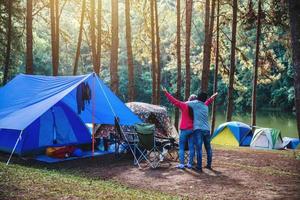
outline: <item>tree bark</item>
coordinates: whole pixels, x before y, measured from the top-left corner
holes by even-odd
[[[96,57],[97,57],[96,47],[97,43],[96,45],[95,27],[96,26],[95,19],[95,0],[90,0],[90,32],[91,41],[92,55],[92,59],[93,69],[96,74],[99,74],[99,70],[98,72]]]
[[[60,15],[59,4],[59,0],[56,0],[55,3],[55,20],[56,18],[55,27],[56,25],[55,32],[55,36],[56,34],[55,38],[56,42],[55,41],[56,45],[55,46],[56,48],[55,52],[56,56],[55,63],[56,69],[55,67],[56,73],[56,75],[58,75],[59,61],[59,37],[60,39],[59,29],[60,25],[59,27]]]
[[[151,51],[152,69],[152,104],[157,104],[156,99],[157,101],[156,94],[157,94],[156,91],[157,88],[156,83],[157,78],[156,77],[156,70],[157,66],[156,64],[156,60],[155,55],[156,57],[155,48],[155,33],[154,16],[154,0],[150,0],[150,9],[151,31]]]
[[[51,30],[51,41],[52,59],[52,63],[53,75],[56,76],[57,76],[58,72],[58,66],[56,66],[56,33],[56,29],[55,8],[55,4],[56,0],[50,0],[50,12]]]
[[[256,105],[257,87],[258,68],[259,60],[260,43],[261,27],[261,0],[258,0],[258,8],[257,21],[256,40],[256,48],[255,61],[255,65],[253,69],[253,84],[252,97],[252,101],[251,118],[251,122],[253,132],[255,130],[256,122]]]
[[[190,84],[191,80],[189,79],[191,78],[190,73],[190,47],[191,29],[191,23],[192,15],[193,1],[191,0],[186,0],[186,44],[185,48],[186,66],[186,74],[185,91],[185,99],[187,100],[190,94]]]
[[[180,99],[181,97],[181,19],[180,4],[180,0],[177,0],[177,34],[176,48],[177,60],[177,90],[176,95],[177,99]],[[178,131],[179,117],[179,110],[176,106],[175,111],[175,126]]]
[[[156,102],[159,106],[160,102],[160,93],[161,71],[160,54],[160,42],[159,31],[159,27],[158,22],[159,24],[158,17],[157,2],[156,0],[154,5],[155,7],[154,12],[155,10],[155,21],[156,39],[156,58],[157,62],[156,75],[157,80],[156,83]]]
[[[112,29],[111,27],[112,32],[112,36],[111,53],[110,68],[111,82],[111,86],[112,90],[116,93],[118,93],[119,82],[118,73],[118,48],[119,44],[118,31],[118,0],[111,0],[112,16]]]
[[[11,44],[12,26],[12,1],[8,1],[8,15],[7,32],[7,41],[6,52],[5,61],[4,70],[3,85],[5,85],[7,83],[9,70],[10,61],[11,49]]]
[[[73,71],[73,75],[76,75],[78,70],[78,65],[80,53],[81,46],[82,40],[83,26],[84,18],[86,7],[86,0],[83,0],[82,3],[81,17],[80,21],[80,25],[78,39],[76,54],[75,59]]]
[[[101,53],[102,33],[102,15],[102,0],[98,0],[98,4],[97,21],[97,48],[96,65],[96,73],[99,75],[101,68]]]
[[[228,98],[227,111],[226,115],[226,119],[227,121],[231,121],[232,120],[233,108],[233,92],[234,88],[233,87],[234,83],[235,65],[236,60],[235,59],[236,38],[237,19],[237,0],[233,0],[233,11],[232,30],[231,51],[231,59],[230,68],[229,79]]]
[[[204,52],[203,53],[203,65],[201,81],[201,91],[206,92],[207,92],[208,86],[209,75],[210,59],[211,43],[210,24],[209,20],[210,14],[210,0],[206,0],[205,5],[205,36],[203,48]],[[214,0],[213,1],[214,3]]]
[[[135,98],[134,78],[134,71],[133,58],[132,51],[131,30],[130,11],[130,2],[129,0],[125,0],[125,9],[126,27],[126,33],[127,51],[128,70],[128,101],[132,102]]]
[[[33,49],[32,45],[33,46],[32,42],[33,38],[32,29],[32,17],[33,19],[32,12],[32,0],[27,0],[26,20],[26,74],[32,74],[33,72]]]
[[[52,60],[53,76],[57,76],[58,75],[59,59],[59,1],[57,0],[50,0],[50,5],[51,31],[51,36]]]
[[[216,28],[217,32],[216,39],[216,47],[215,62],[214,79],[213,89],[213,93],[216,93],[218,89],[218,77],[219,59],[219,22],[220,4],[220,0],[217,0],[217,17]],[[213,101],[212,110],[211,128],[211,134],[214,132],[216,116],[216,103],[217,102]],[[212,0],[214,1],[216,0]]]
[[[291,39],[292,51],[293,59],[292,57],[294,69],[294,79],[295,95],[295,99],[296,117],[298,132],[299,138],[300,140],[300,50],[300,11],[300,1],[293,0],[289,0],[289,11],[290,23]]]

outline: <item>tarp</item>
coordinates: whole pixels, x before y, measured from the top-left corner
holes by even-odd
[[[55,105],[59,105],[61,109],[67,110],[54,117],[53,119],[58,119],[57,123],[66,124],[65,117],[67,114],[70,126],[69,129],[63,131],[70,133],[71,128],[76,127],[76,121],[79,127],[84,123],[114,124],[114,117],[118,117],[121,125],[132,125],[141,121],[97,76],[93,72],[92,74],[77,76],[60,76],[54,77],[50,76],[30,75],[21,74],[17,76],[6,85],[0,89],[0,150],[2,145],[9,137],[11,142],[17,140],[20,130],[24,133],[28,132],[32,137],[37,138],[42,131],[36,131],[38,124],[43,124],[47,123],[47,119],[51,119],[49,112]],[[85,110],[78,114],[77,111],[77,102],[76,97],[77,87],[82,83],[87,83],[92,91],[92,97],[91,102],[85,105]],[[47,131],[53,129],[45,128],[44,133],[46,135]],[[10,144],[8,148],[12,148]],[[33,130],[29,131],[30,127]],[[78,118],[80,122],[76,119]]]
[[[167,109],[165,107],[141,102],[130,102],[125,104],[137,115],[143,120],[143,122],[155,124],[156,130],[156,134],[163,136],[169,136],[176,137],[179,135],[178,134],[175,127],[172,123],[168,115]]]
[[[177,138],[178,134],[170,119],[168,115],[166,107],[146,103],[138,102],[130,102],[125,104],[132,110],[130,111],[134,112],[143,122],[148,123],[155,124],[155,129],[156,127],[155,133],[156,135],[164,137],[172,137]],[[116,134],[114,126],[108,125],[101,125],[97,130],[96,137],[108,137],[109,134]],[[132,126],[122,126],[122,128],[126,135],[126,133],[135,132],[134,127]]]
[[[98,77],[92,74],[79,76],[58,76],[56,77],[48,76],[28,75],[20,74],[0,90],[0,128],[6,129],[23,130],[30,124],[55,104],[60,101],[62,101],[70,107],[71,107],[74,112],[77,112],[76,92],[76,87],[83,82],[87,82],[93,91],[96,91],[95,96],[95,123],[100,124],[114,124],[114,111],[120,121],[120,124],[125,125],[132,125],[141,121]],[[86,123],[93,123],[92,110],[93,102],[87,105],[85,111],[78,116]]]
[[[253,137],[252,131],[250,126],[241,122],[233,121],[231,122],[227,122],[220,125],[218,127],[214,132],[212,138],[212,143],[216,144],[220,144],[238,146],[249,146],[251,141],[252,135]]]

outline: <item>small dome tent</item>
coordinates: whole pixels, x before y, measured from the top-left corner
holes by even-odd
[[[252,132],[251,127],[246,124],[245,124],[241,122],[233,121],[231,122],[227,122],[222,124],[217,128],[213,134],[212,139],[212,143],[215,144],[225,145],[234,146],[249,146],[253,135]]]
[[[300,147],[300,140],[297,138],[283,137],[282,140],[283,138],[283,143],[285,144],[287,148],[292,149],[297,149],[297,147]]]
[[[280,130],[275,129],[271,128],[260,128],[255,130],[250,146],[251,148],[264,149],[280,149],[284,148],[285,144],[284,144],[282,139]]]

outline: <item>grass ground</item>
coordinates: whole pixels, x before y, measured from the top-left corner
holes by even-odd
[[[70,175],[70,171],[58,170],[40,169],[13,164],[6,166],[4,162],[0,162],[0,199],[4,200],[7,199],[78,199],[151,199],[176,199],[176,197],[158,192],[154,192],[131,188],[124,186],[119,183],[112,181],[95,180],[83,177],[79,175],[74,171]]]
[[[171,167],[164,167],[156,170],[146,169],[139,169],[132,165],[132,160],[127,158],[117,159],[111,156],[92,159],[83,159],[49,165],[32,161],[24,161],[14,157],[13,163],[8,166],[4,165],[8,155],[0,155],[0,200],[13,199],[180,199],[184,198],[195,199],[299,199],[300,195],[300,161],[296,158],[300,155],[300,151],[266,151],[252,150],[248,148],[234,148],[214,146],[214,171],[206,170],[200,174],[192,170],[178,170],[173,167],[178,163],[172,163]]]

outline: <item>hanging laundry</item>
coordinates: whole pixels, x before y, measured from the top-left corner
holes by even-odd
[[[84,99],[86,102],[86,103],[90,104],[91,96],[91,90],[87,82],[86,84],[85,82],[84,87],[85,87],[84,90]]]
[[[82,114],[80,113],[85,110],[85,105],[90,104],[90,102],[92,94],[91,90],[88,84],[89,83],[81,83],[77,88],[76,94],[77,106],[77,110],[78,114]]]

